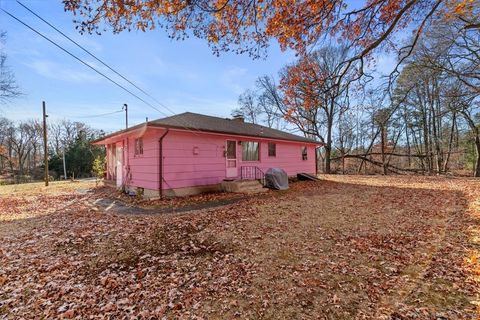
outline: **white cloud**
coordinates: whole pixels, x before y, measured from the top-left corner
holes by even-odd
[[[192,81],[196,81],[201,79],[200,75],[196,72],[192,71],[188,66],[170,62],[167,62],[157,56],[152,58],[150,63],[146,67],[146,71],[154,75],[159,75],[170,79],[174,78],[182,80]]]
[[[375,64],[373,67],[378,74],[382,75],[386,75],[390,74],[393,70],[397,63],[397,60],[395,56],[391,54],[383,54],[379,56],[375,62]]]
[[[97,82],[100,80],[100,76],[96,74],[92,71],[80,71],[76,69],[66,67],[62,65],[52,61],[46,60],[35,60],[29,63],[25,63],[25,65],[34,70],[38,74],[44,77],[58,80],[71,82],[78,83],[86,83]]]
[[[238,79],[240,79],[246,75],[248,70],[245,68],[235,66],[229,68],[224,71],[222,76],[221,77],[221,81],[223,85],[231,90],[236,94],[241,94],[245,88],[239,83]]]
[[[102,45],[98,42],[93,39],[85,37],[86,36],[78,36],[78,34],[74,34],[76,35],[69,35],[69,37],[76,41],[78,43],[83,47],[89,51],[93,53],[99,53],[104,50],[103,49]]]

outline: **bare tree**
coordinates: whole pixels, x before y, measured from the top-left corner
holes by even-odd
[[[355,130],[356,132],[355,118],[353,114],[348,112],[340,113],[337,125],[337,138],[335,142],[335,148],[339,151],[342,163],[342,173],[345,174],[345,156],[351,152],[355,142]]]
[[[11,133],[13,124],[9,119],[4,118],[0,118],[0,168],[3,173],[4,169],[5,171],[7,164],[9,169],[13,170],[14,165],[12,161],[11,154],[11,149],[10,144],[9,137]]]
[[[280,87],[283,95],[283,101],[281,112],[287,120],[293,124],[308,137],[314,138],[324,143],[325,157],[325,172],[330,174],[330,164],[332,148],[334,123],[339,114],[345,111],[348,105],[348,88],[350,83],[349,79],[355,75],[346,75],[342,65],[348,53],[348,48],[329,46],[313,52],[292,65],[286,67],[281,73],[281,83]]]
[[[282,110],[282,99],[278,90],[278,88],[273,78],[269,76],[262,76],[256,81],[254,90],[248,89],[240,95],[239,100],[240,107],[232,111],[232,115],[241,114],[249,122],[259,124],[263,124],[270,128],[282,129],[286,129],[286,124],[282,114],[279,110]]]
[[[15,80],[14,74],[11,70],[6,64],[7,56],[3,49],[6,39],[6,32],[0,31],[0,104],[5,104],[15,98],[19,97],[21,94],[20,90]]]
[[[65,119],[55,122],[51,123],[48,128],[48,132],[50,139],[50,143],[49,148],[55,155],[59,155],[70,146],[74,144],[81,131],[82,132],[88,133],[93,130],[86,125],[86,124]]]
[[[263,112],[258,102],[258,95],[253,91],[248,89],[243,93],[240,96],[238,100],[239,108],[232,110],[232,116],[238,115],[242,115],[245,119],[248,122],[256,124],[258,123],[258,120],[261,116]]]
[[[273,77],[265,75],[266,76],[259,77],[256,82],[256,86],[259,91],[259,103],[263,112],[264,116],[264,121],[268,127],[272,128],[281,129],[286,129],[286,125],[285,120],[281,111],[284,107],[283,101],[277,85]]]

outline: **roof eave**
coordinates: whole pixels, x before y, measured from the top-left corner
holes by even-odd
[[[197,129],[180,126],[163,124],[159,124],[152,122],[144,123],[125,129],[117,131],[95,140],[91,141],[91,144],[98,145],[102,145],[109,144],[105,141],[117,136],[119,138],[121,136],[143,127],[146,131],[149,127],[154,128],[167,128],[184,130],[189,131],[195,131],[210,133],[217,133],[229,135],[240,136],[248,136],[257,138],[270,139],[302,143],[314,144],[320,146],[324,146],[324,143],[306,138],[304,140],[296,139],[291,139],[271,137],[265,136],[251,135],[235,133],[221,131],[217,130]]]
[[[248,136],[257,138],[270,139],[288,141],[294,142],[305,143],[320,145],[324,146],[324,143],[313,140],[306,138],[304,140],[290,139],[273,137],[263,136],[252,135],[236,133],[229,132],[217,130],[199,129],[190,128],[182,126],[169,125],[163,124],[149,123],[149,126],[153,127],[162,128],[167,128],[184,130],[189,131],[196,131],[210,133],[216,133],[229,135],[240,136]]]
[[[148,127],[148,123],[142,123],[134,126],[114,132],[92,141],[89,143],[96,145],[103,145],[107,144],[105,141],[116,136],[120,136],[134,131],[143,128],[144,128],[145,131]]]

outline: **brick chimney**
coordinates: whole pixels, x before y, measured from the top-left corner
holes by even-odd
[[[232,120],[240,122],[245,122],[245,120],[244,116],[240,114],[235,114],[237,115],[233,115],[233,119]]]

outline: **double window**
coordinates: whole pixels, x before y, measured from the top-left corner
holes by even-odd
[[[248,141],[243,141],[242,144],[242,160],[245,161],[259,161],[259,144],[258,142]]]
[[[134,154],[137,155],[143,155],[143,138],[138,138],[136,139],[135,140],[135,150]]]

